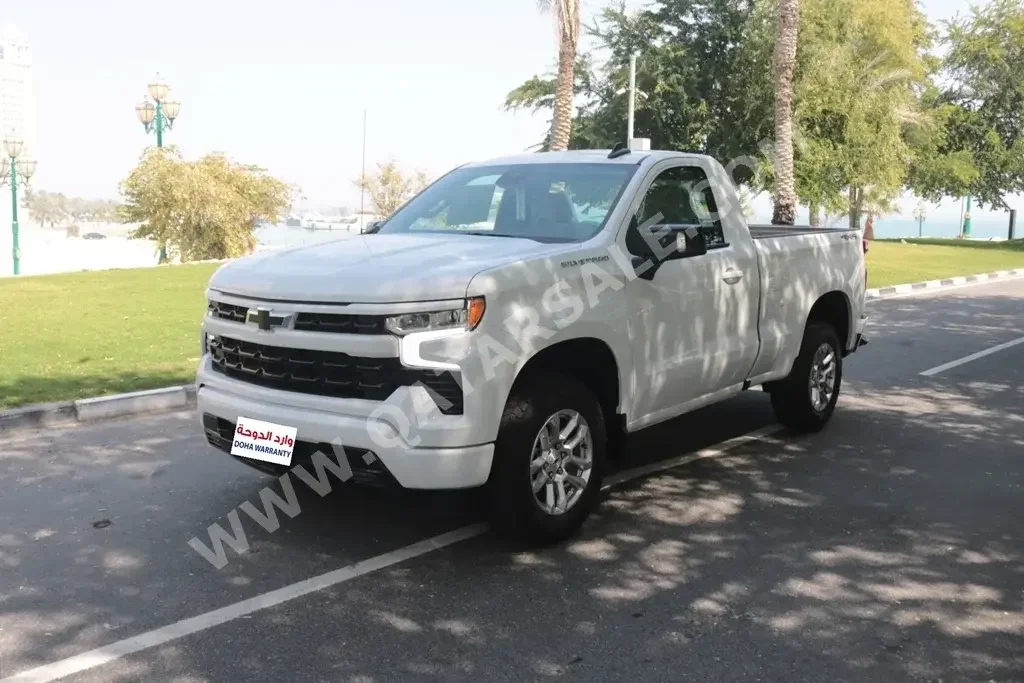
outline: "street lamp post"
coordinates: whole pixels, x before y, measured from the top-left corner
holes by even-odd
[[[7,183],[11,185],[12,203],[12,253],[13,275],[20,275],[20,251],[19,242],[18,203],[17,194],[19,173],[27,185],[35,171],[36,161],[19,158],[24,149],[24,144],[22,140],[14,138],[8,138],[4,144],[4,149],[9,159],[9,164],[0,162],[0,186]]]
[[[963,222],[962,235],[965,238],[970,238],[971,234],[971,217],[970,213],[971,211],[972,197],[969,193],[967,197],[966,211]]]
[[[157,74],[156,78],[148,85],[148,96],[153,99],[144,98],[136,107],[136,113],[147,134],[155,131],[158,148],[162,148],[164,130],[172,130],[174,122],[180,111],[180,101],[171,97],[170,86]],[[166,245],[161,245],[160,262],[163,263],[167,261]]]
[[[917,220],[919,224],[919,237],[923,237],[923,224],[927,215],[925,205],[923,202],[920,202],[915,210],[914,216]]]

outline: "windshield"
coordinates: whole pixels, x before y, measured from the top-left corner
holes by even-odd
[[[546,242],[573,242],[586,240],[599,232],[637,167],[632,164],[612,164],[552,163],[460,168],[441,178],[399,210],[380,227],[379,234],[462,233],[525,238]]]

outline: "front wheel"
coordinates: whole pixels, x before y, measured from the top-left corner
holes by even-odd
[[[499,535],[542,544],[563,540],[573,535],[582,525],[598,502],[607,447],[605,426],[601,407],[592,392],[574,378],[551,373],[525,378],[517,384],[505,407],[496,444],[489,487],[491,526]]]
[[[818,432],[828,423],[834,411],[839,396],[843,373],[841,346],[837,334],[829,324],[812,323],[807,326],[799,355],[796,360],[789,376],[771,389],[772,406],[778,419],[784,426],[803,432]]]

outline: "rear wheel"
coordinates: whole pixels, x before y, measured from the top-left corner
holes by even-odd
[[[842,356],[839,338],[831,326],[823,323],[810,323],[806,329],[800,352],[788,377],[771,388],[771,402],[778,420],[785,426],[803,432],[817,432],[824,428],[832,416],[839,396],[842,378]]]
[[[598,502],[607,447],[605,426],[601,408],[593,394],[581,383],[570,377],[554,374],[526,378],[517,384],[505,407],[497,440],[489,485],[491,525],[499,535],[535,543],[551,543],[570,537],[580,528]]]

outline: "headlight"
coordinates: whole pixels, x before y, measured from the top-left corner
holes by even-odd
[[[433,331],[452,329],[463,329],[468,331],[476,328],[481,320],[485,310],[485,302],[483,297],[475,297],[467,300],[466,304],[461,308],[430,312],[412,313],[387,317],[385,323],[386,329],[393,334],[400,336],[416,332]]]

